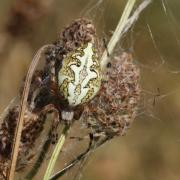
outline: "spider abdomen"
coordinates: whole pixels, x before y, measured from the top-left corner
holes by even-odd
[[[77,106],[77,105],[85,103],[92,99],[97,93],[99,91],[101,83],[101,72],[100,63],[98,59],[92,43],[88,43],[88,44],[82,46],[71,53],[69,53],[63,61],[62,67],[59,71],[58,76],[58,80],[59,88],[60,92],[68,102],[70,106]]]

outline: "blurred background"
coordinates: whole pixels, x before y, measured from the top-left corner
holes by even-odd
[[[118,137],[99,148],[91,157],[81,175],[83,180],[170,180],[180,180],[180,109],[180,49],[180,0],[156,0],[142,13],[138,21],[119,43],[115,53],[125,50],[133,54],[134,62],[140,67],[142,92],[141,101],[137,117],[133,124],[124,137]],[[120,17],[126,2],[122,0],[46,0],[34,1],[36,0],[0,0],[0,111],[1,113],[13,97],[17,96],[20,85],[35,52],[43,45],[55,41],[62,29],[73,20],[80,17],[87,17],[93,20],[97,29],[100,40],[104,38],[108,41]]]

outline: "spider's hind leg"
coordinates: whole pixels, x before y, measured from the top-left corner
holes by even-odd
[[[50,119],[52,119],[52,123],[51,132],[52,142],[53,144],[56,143],[56,142],[58,138],[58,136],[57,129],[60,122],[59,110],[52,104],[49,104],[45,106],[40,112],[41,116],[42,115],[52,114],[54,116]]]

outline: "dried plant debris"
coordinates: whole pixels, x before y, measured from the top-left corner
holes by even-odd
[[[25,157],[31,157],[30,153],[33,149],[38,138],[44,129],[44,128],[48,113],[53,113],[54,115],[50,130],[52,133],[56,130],[58,122],[65,123],[67,122],[62,120],[62,111],[69,109],[66,101],[59,92],[58,82],[58,73],[62,66],[63,59],[71,52],[82,46],[84,44],[91,42],[95,43],[95,48],[97,49],[97,53],[100,53],[95,27],[91,21],[85,18],[81,18],[74,21],[62,31],[59,37],[54,43],[54,47],[47,50],[44,54],[44,66],[39,69],[34,73],[29,93],[27,106],[24,118],[24,124],[19,152],[17,169],[26,167],[26,164],[21,164]],[[98,138],[103,135],[109,138],[124,134],[127,128],[134,119],[136,115],[140,92],[139,79],[139,70],[137,66],[133,64],[132,56],[126,53],[122,53],[122,55],[113,58],[107,67],[107,71],[102,73],[107,79],[102,81],[101,88],[98,94],[89,102],[73,107],[74,115],[75,120],[81,119],[85,123],[86,127],[94,137]],[[18,115],[20,107],[17,105],[11,108],[10,108],[1,125],[0,126],[0,179],[5,179],[7,171],[9,167],[9,162],[12,149],[12,143],[17,122]],[[20,90],[20,96],[22,95],[23,86]]]
[[[78,19],[74,21],[73,21],[71,25],[66,27],[62,33],[60,34],[59,41],[57,41],[57,44],[62,44],[64,48],[70,51],[71,51],[80,46],[82,45],[80,44],[86,44],[91,41],[95,41],[96,37],[97,38],[96,34],[96,30],[93,24],[92,25],[92,21],[84,18],[80,18],[82,19]]]
[[[126,132],[126,130],[129,126],[136,116],[137,107],[139,100],[140,96],[139,75],[139,68],[134,64],[132,56],[124,52],[119,56],[114,58],[108,65],[107,70],[104,74],[108,79],[102,83],[102,87],[99,95],[95,97],[93,101],[92,101],[87,105],[85,110],[82,116],[82,118],[85,122],[89,128],[91,128],[92,133],[98,136],[102,135],[111,138],[115,136],[122,135]]]
[[[45,115],[39,115],[31,112],[27,110],[25,114],[24,121],[24,127],[22,132],[21,143],[19,151],[19,161],[20,161],[22,156],[27,155],[30,151],[34,144],[38,134],[42,131],[43,127],[43,124],[46,118]],[[3,123],[1,124],[0,135],[0,166],[3,167],[3,164],[4,162],[9,160],[10,159],[12,143],[16,126],[19,111],[19,107],[17,106],[16,106],[9,110],[9,111],[5,118]],[[20,163],[19,166],[21,166]],[[0,171],[1,172],[1,168]]]

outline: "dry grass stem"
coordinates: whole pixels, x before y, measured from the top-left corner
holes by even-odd
[[[12,151],[12,155],[10,163],[10,169],[9,174],[7,177],[8,180],[14,179],[14,176],[16,165],[17,160],[18,156],[20,141],[23,127],[24,117],[26,109],[27,104],[27,100],[29,93],[31,82],[34,72],[37,66],[43,51],[48,48],[52,47],[52,45],[45,45],[39,50],[33,59],[29,68],[26,78],[24,86],[24,88],[22,96],[20,108],[20,112],[18,118],[17,124],[14,137]]]
[[[129,17],[131,13],[133,8],[136,1],[137,0],[129,0],[124,10],[121,18],[107,46],[108,51],[105,50],[101,58],[101,65],[102,69],[106,69],[105,68],[108,62],[108,55],[113,53],[113,49],[114,50],[117,43],[119,42],[123,35],[124,34],[128,31],[137,20],[140,14],[152,1],[153,0],[144,0],[135,11],[131,17]]]

